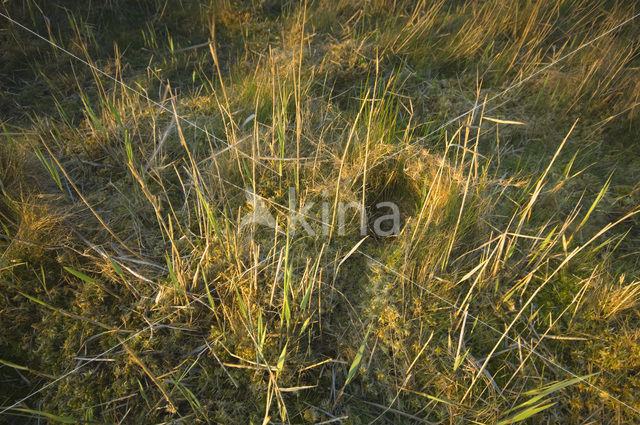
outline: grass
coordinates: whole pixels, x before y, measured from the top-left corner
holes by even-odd
[[[485,423],[640,423],[640,320],[640,225],[640,157],[636,155],[640,18],[635,2],[570,0],[542,2],[460,1],[249,1],[42,2],[31,0],[0,5],[0,349],[0,423]],[[378,204],[392,201],[400,213],[397,233],[383,236],[373,230],[389,212]],[[247,224],[242,219],[261,207],[269,211],[278,227]],[[359,233],[364,210],[366,237]]]

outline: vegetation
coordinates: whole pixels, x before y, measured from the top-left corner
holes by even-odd
[[[0,423],[34,423],[404,423],[640,423],[640,172],[638,102],[640,95],[640,10],[634,0],[475,1],[329,0],[232,2],[228,0],[60,1],[25,0],[0,6]],[[400,234],[380,237],[372,229],[379,202],[394,202],[400,210]],[[246,193],[253,192],[276,219],[277,228],[242,222],[255,206]],[[348,208],[344,234],[338,231],[338,208],[351,203],[367,211],[368,235],[360,236],[358,208]],[[315,232],[304,231],[301,216]]]

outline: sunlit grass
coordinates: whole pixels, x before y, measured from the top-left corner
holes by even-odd
[[[266,2],[243,5],[225,1],[75,4],[67,8],[31,1],[1,6],[0,11],[89,63],[82,63],[2,17],[0,81],[0,289],[0,415],[7,421],[81,423],[541,423],[633,423],[639,420],[640,343],[638,339],[640,159],[637,155],[638,21],[623,23],[637,13],[633,1],[482,2]],[[382,237],[373,231],[379,202],[393,202],[400,210],[400,233]],[[253,209],[246,192],[251,190],[274,217],[278,228],[241,224]],[[367,212],[366,235],[360,235],[360,210]],[[312,235],[295,219],[303,210]]]

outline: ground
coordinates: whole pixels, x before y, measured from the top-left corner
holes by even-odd
[[[0,15],[0,423],[390,423],[557,423],[640,423],[640,172],[638,102],[640,95],[640,11],[633,0],[480,1],[227,1],[223,0],[65,1],[2,2]],[[388,216],[393,208],[398,207],[397,228]]]

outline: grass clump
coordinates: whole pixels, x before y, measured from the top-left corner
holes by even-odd
[[[637,248],[640,181],[637,174],[637,37],[636,4],[630,1],[476,2],[441,1],[303,2],[154,1],[61,4],[31,1],[1,5],[0,164],[0,416],[5,421],[20,423],[469,423],[633,423],[638,421],[638,304],[640,297]]]

